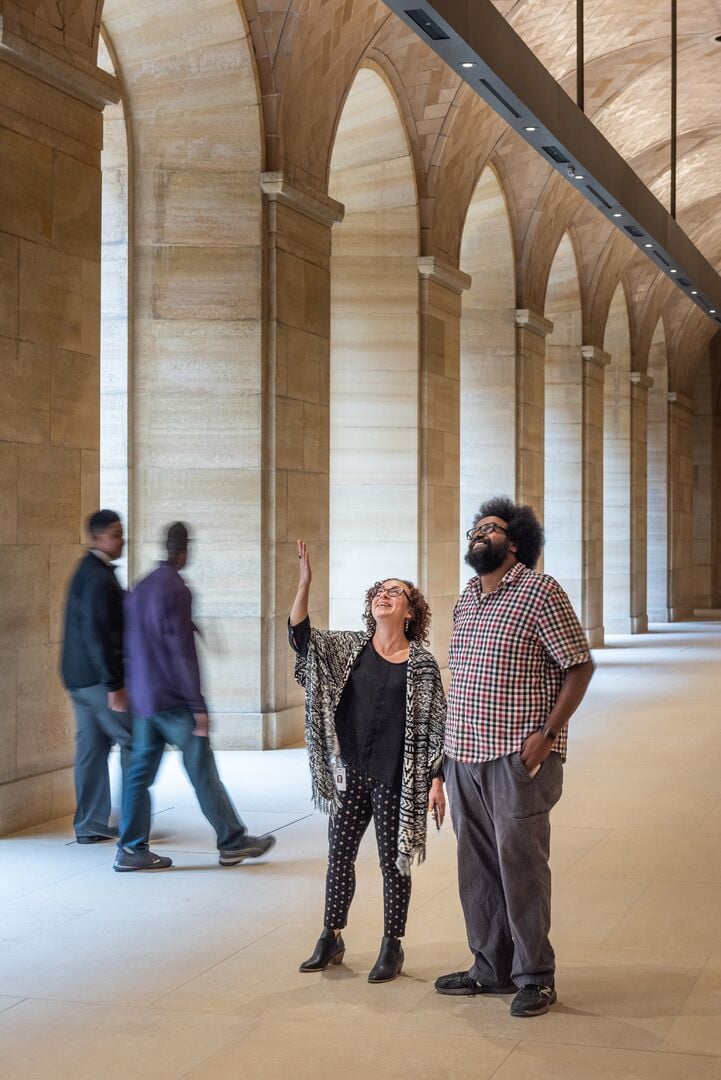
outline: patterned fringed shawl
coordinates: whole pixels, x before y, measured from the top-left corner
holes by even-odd
[[[437,662],[430,652],[417,642],[411,642],[407,673],[406,716],[399,825],[397,866],[401,873],[408,875],[414,858],[420,863],[425,859],[428,798],[431,777],[440,765],[446,712],[446,701]],[[341,756],[335,725],[335,712],[355,661],[372,635],[366,632],[312,630],[307,657],[296,656],[295,678],[306,691],[305,733],[308,748],[314,804],[322,811],[333,815],[341,803],[334,781],[331,762]]]

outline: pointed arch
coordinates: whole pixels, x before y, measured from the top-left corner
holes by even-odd
[[[582,320],[581,297],[576,256],[570,237],[566,232],[557,247],[547,282],[545,316],[554,326],[546,341],[545,392],[545,475],[544,492],[546,544],[545,549],[545,569],[563,584],[580,618],[583,604],[582,510],[583,496],[582,453],[583,396],[582,377]]]
[[[694,607],[698,609],[709,609],[714,607],[714,521],[715,514],[714,467],[714,425],[715,415],[710,352],[706,349],[696,371],[694,395],[696,410],[693,420],[693,471],[694,481],[693,504],[693,537]]]
[[[631,343],[628,308],[623,284],[619,283],[613,295],[606,322],[603,347],[611,359],[604,381],[603,540],[603,584],[604,628],[611,633],[628,633],[632,632],[631,565],[631,389]]]
[[[362,67],[355,76],[337,126],[329,179],[329,194],[345,205],[345,219],[334,228],[331,268],[330,531],[330,626],[359,626],[364,592],[371,581],[391,575],[416,580],[418,573],[418,274],[419,236],[418,203],[409,142],[396,101],[383,76],[373,67]]]
[[[647,372],[653,383],[649,389],[648,412],[648,463],[647,470],[648,492],[647,531],[647,605],[649,622],[666,622],[669,617],[669,584],[668,457],[669,447],[668,402],[668,364],[666,336],[663,317],[657,322],[649,350]]]
[[[489,164],[480,175],[467,210],[461,245],[461,268],[472,278],[471,288],[463,295],[461,330],[461,398],[460,421],[461,452],[460,487],[462,533],[468,528],[480,503],[490,496],[500,493],[515,497],[516,386],[515,267],[513,239],[505,194],[496,170]],[[462,583],[469,577],[468,568],[461,564]],[[467,546],[462,539],[462,552]]]
[[[101,154],[101,276],[100,303],[100,505],[115,508],[125,524],[126,540],[130,541],[134,534],[130,501],[129,397],[131,386],[131,372],[129,362],[130,189],[131,182],[129,120],[123,95],[118,103],[106,106],[103,116],[103,148]],[[118,76],[108,40],[101,34],[98,44],[98,64],[112,74]],[[117,567],[120,578],[127,585],[127,546]]]
[[[130,576],[135,577],[155,562],[162,527],[177,517],[191,523],[196,540],[190,574],[196,595],[196,610],[212,637],[226,645],[207,657],[208,694],[219,746],[262,746],[261,549],[262,386],[261,311],[262,208],[259,178],[263,163],[262,114],[254,55],[239,0],[217,0],[209,18],[199,20],[197,8],[182,0],[140,6],[132,0],[104,0],[103,23],[116,56],[132,130],[130,191],[134,203],[129,237],[134,262],[130,285],[130,357],[129,424],[131,431],[129,508],[134,538],[129,552]]]

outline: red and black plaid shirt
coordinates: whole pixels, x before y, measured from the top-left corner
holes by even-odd
[[[525,739],[545,723],[562,686],[565,670],[591,659],[586,637],[564,589],[554,579],[516,563],[505,575],[494,592],[483,594],[479,576],[471,580],[456,603],[449,658],[451,676],[444,750],[449,757],[466,762],[482,762],[519,751]],[[566,760],[567,734],[564,728],[552,747]]]

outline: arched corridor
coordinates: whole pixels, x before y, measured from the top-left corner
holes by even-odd
[[[721,129],[717,120],[720,27],[715,6],[623,8],[481,1],[408,8],[393,0],[0,0],[0,1080],[316,1080],[325,1074],[486,1080],[717,1080],[721,1075],[721,800],[717,763],[721,642]],[[383,787],[381,856],[363,839],[352,919],[321,917],[328,823],[315,806],[338,808],[349,771]],[[381,987],[366,980],[378,945],[383,907],[379,857],[389,878],[401,876],[416,857],[402,976]],[[213,838],[182,772],[177,746],[204,763],[203,814],[219,790],[212,754],[249,830]],[[522,959],[517,914],[534,908],[543,939],[550,909],[556,962]],[[537,513],[546,541],[537,564],[536,522],[514,510],[467,537],[480,503],[505,494]],[[296,970],[321,930],[344,931],[347,954],[318,975]],[[459,893],[473,919],[493,893],[501,962],[483,972],[487,933],[467,931]],[[161,560],[176,589],[140,620],[139,585]],[[514,781],[467,813],[460,798],[503,768]],[[541,1012],[517,1012],[503,993],[514,979],[514,995],[539,994]],[[364,595],[378,579],[386,624],[378,606],[365,638]],[[161,760],[150,838],[146,826],[149,776]],[[465,966],[453,1001],[433,982]],[[120,875],[112,870],[149,869],[172,853],[172,873]],[[84,814],[83,776],[106,786]],[[472,822],[458,868],[453,824]],[[452,820],[436,831],[431,814],[447,799]],[[182,712],[183,727],[160,730],[164,713]],[[137,643],[151,624],[158,653]],[[549,807],[553,886],[546,879]],[[521,869],[501,881],[508,852]],[[502,849],[500,820],[516,839]],[[87,528],[101,505],[105,527]]]

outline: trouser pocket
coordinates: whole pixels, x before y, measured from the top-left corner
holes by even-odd
[[[502,781],[498,795],[507,802],[508,813],[513,817],[530,817],[534,815],[549,812],[559,799],[562,791],[563,767],[559,754],[552,751],[537,774],[532,778],[519,753],[515,753],[501,759],[502,767]]]

